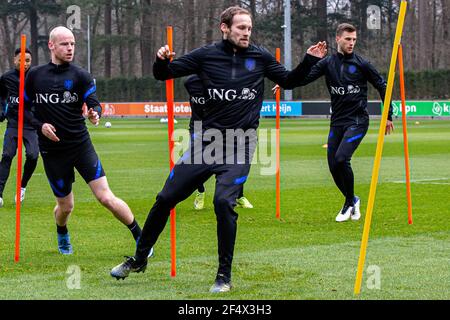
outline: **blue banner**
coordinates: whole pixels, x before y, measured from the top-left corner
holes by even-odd
[[[280,106],[280,117],[296,117],[302,115],[302,102],[296,101],[281,101]],[[261,112],[261,116],[276,116],[276,101],[264,101],[262,107]]]

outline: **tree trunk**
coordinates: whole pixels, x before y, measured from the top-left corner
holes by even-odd
[[[152,74],[152,65],[154,58],[152,52],[152,29],[151,25],[152,21],[152,0],[143,0],[142,5],[141,30],[141,40],[140,44],[142,64],[142,76],[148,76]]]
[[[431,43],[432,41],[431,50],[431,63],[432,69],[435,69],[436,67],[436,55],[437,57],[436,50],[436,32],[437,34],[436,25],[437,14],[436,11],[436,2],[434,1],[432,1],[432,26],[431,33],[432,31],[432,36]]]
[[[450,37],[450,4],[448,0],[443,0],[441,1],[442,5],[442,16],[443,32],[443,36],[444,44],[450,45],[450,41],[449,43]]]
[[[215,21],[215,13],[214,6],[209,6],[208,18],[207,23],[208,25],[206,33],[206,43],[209,44],[213,43],[214,41],[213,37],[214,33]]]
[[[256,17],[256,2],[257,1],[253,0],[248,1],[250,2],[249,6],[250,8],[250,12],[254,20]]]
[[[419,50],[420,54],[419,65],[420,70],[424,70],[428,67],[429,63],[428,63],[430,55],[429,53],[430,43],[430,32],[431,28],[429,16],[429,4],[427,0],[418,1],[419,17],[419,28],[418,32],[419,36]]]
[[[317,29],[316,37],[317,37],[316,41],[326,41],[327,39],[327,0],[317,0],[317,8],[316,6],[317,14],[317,19],[319,22],[319,26],[318,24],[316,31]]]
[[[186,32],[184,35],[186,38],[186,45],[185,52],[193,50],[196,46],[196,40],[195,19],[195,15],[194,17],[195,9],[195,4],[194,0],[186,0],[185,3],[187,16],[184,17],[184,18],[186,22]],[[201,19],[199,18],[197,23],[201,23]]]
[[[11,58],[13,55],[15,48],[14,50],[14,45],[10,38],[11,33],[8,22],[7,16],[3,16],[2,18],[2,22],[4,33],[4,39],[6,51],[6,55],[9,59],[0,59],[8,61],[8,68],[10,69],[14,68],[13,61]]]
[[[111,78],[112,55],[111,41],[112,27],[112,9],[111,0],[107,0],[105,4],[104,18],[105,20],[104,24],[105,28],[105,42],[104,49],[105,65],[104,63],[105,69],[104,74],[105,78]]]
[[[134,9],[135,2],[133,1],[127,8],[126,13],[127,19],[126,23],[127,27],[127,39],[128,37],[127,44],[127,51],[128,55],[127,62],[127,67],[128,77],[132,77],[134,74],[134,67],[136,62],[135,59],[134,51],[135,25],[134,12],[133,7]]]
[[[36,0],[32,0],[30,8],[29,17],[30,15],[30,28],[31,42],[31,46],[32,58],[33,56],[32,62],[33,66],[38,65],[39,63],[39,57],[38,52],[39,54],[38,39],[38,21],[37,6],[37,2]]]
[[[125,76],[125,69],[123,41],[122,42],[123,36],[123,32],[122,34],[123,26],[123,20],[120,13],[121,11],[120,1],[116,0],[115,6],[116,22],[117,32],[120,38],[119,45],[119,54],[120,74],[121,76]]]

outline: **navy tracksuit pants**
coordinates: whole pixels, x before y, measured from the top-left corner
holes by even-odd
[[[367,123],[342,126],[331,126],[328,141],[328,153],[327,151],[329,169],[337,186],[346,199],[346,205],[353,205],[354,199],[354,176],[350,162],[353,154],[366,134],[368,129],[368,121]]]
[[[210,152],[211,144],[202,142],[200,148],[194,148],[194,142],[191,142],[191,147],[174,167],[165,183],[163,189],[159,192],[146,220],[135,254],[137,261],[146,259],[148,253],[155,243],[166,225],[172,208],[188,197],[214,174],[216,178],[216,182],[214,198],[214,210],[216,215],[219,264],[217,275],[227,280],[231,280],[231,271],[237,228],[238,215],[234,209],[236,205],[236,201],[249,173],[251,161],[256,143],[256,135],[250,142],[246,140],[245,145],[234,143],[232,154],[224,150],[223,156],[218,154],[214,163],[204,159]],[[204,155],[203,159],[198,163],[199,155]],[[244,161],[237,154],[244,154]],[[189,163],[185,162],[190,159]]]

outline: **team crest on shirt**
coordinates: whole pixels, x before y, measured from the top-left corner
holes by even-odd
[[[67,90],[71,90],[73,87],[73,80],[65,80],[64,83],[64,88]]]
[[[256,60],[251,58],[249,58],[245,60],[245,66],[248,71],[252,71],[255,70],[256,66]]]
[[[349,73],[353,74],[354,73],[357,71],[357,67],[354,65],[350,65],[348,68]]]

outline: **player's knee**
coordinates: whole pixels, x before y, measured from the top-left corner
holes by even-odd
[[[340,166],[344,164],[349,160],[348,157],[343,154],[336,154],[335,158],[336,166]]]
[[[156,199],[159,205],[166,207],[170,207],[171,208],[175,206],[176,204],[176,200],[171,194],[163,192],[158,193],[158,194]]]
[[[339,166],[337,162],[333,159],[334,160],[328,161],[328,163],[329,169],[331,173],[332,173],[336,172],[339,168]]]
[[[97,196],[98,201],[105,207],[109,208],[113,206],[114,202],[116,201],[116,197],[110,192],[105,192]]]
[[[1,162],[9,164],[11,164],[13,159],[15,155],[14,153],[14,155],[8,154],[3,154],[1,160]]]
[[[70,215],[73,212],[74,208],[74,204],[72,203],[64,203],[66,204],[61,204],[59,205],[59,209],[60,213],[66,216]]]
[[[216,195],[213,202],[216,209],[220,209],[218,210],[221,211],[224,209],[228,209],[231,208],[232,210],[233,205],[232,201],[226,197],[225,197],[221,195]]]
[[[27,153],[26,156],[26,160],[29,161],[37,161],[38,159],[39,153]]]

